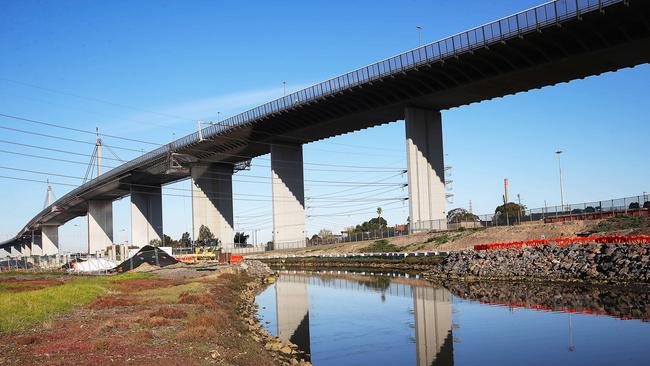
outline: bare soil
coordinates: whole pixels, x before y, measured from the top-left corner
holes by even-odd
[[[425,232],[404,236],[385,239],[390,243],[398,247],[401,251],[406,252],[429,251],[457,251],[471,248],[475,245],[496,242],[505,242],[560,237],[575,236],[579,233],[593,228],[599,221],[575,221],[571,222],[545,224],[541,222],[524,223],[516,226],[483,228],[479,229],[467,229],[463,231],[435,232]],[[274,256],[280,254],[321,255],[326,254],[362,252],[362,248],[371,245],[375,240],[350,243],[334,244],[295,249],[277,251],[255,254],[259,256]]]

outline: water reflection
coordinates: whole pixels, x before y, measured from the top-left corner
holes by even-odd
[[[642,364],[649,355],[648,347],[639,346],[647,339],[647,327],[612,325],[599,319],[604,315],[622,319],[650,319],[650,294],[645,291],[632,291],[627,288],[580,286],[554,286],[526,283],[451,282],[436,284],[399,275],[329,274],[300,273],[294,271],[281,274],[275,285],[258,297],[261,318],[271,322],[270,331],[283,339],[288,339],[310,355],[314,365],[354,365],[365,364],[406,365],[521,364],[600,364],[625,360],[627,364]],[[619,344],[609,349],[598,346],[608,336],[607,342]],[[567,354],[580,354],[570,362]],[[555,352],[540,351],[544,347],[551,347]],[[527,309],[522,314],[517,309]]]
[[[309,356],[310,350],[309,319],[309,312],[307,290],[307,284],[299,281],[294,281],[285,276],[281,276],[276,283],[275,287],[277,322],[277,336],[283,339],[288,340],[295,344],[304,352]]]

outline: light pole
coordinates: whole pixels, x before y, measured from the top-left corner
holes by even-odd
[[[564,199],[563,182],[563,178],[561,162],[561,155],[564,151],[559,150],[555,152],[557,156],[558,160],[559,176],[560,187],[561,203],[561,208],[563,212],[564,210]]]
[[[418,32],[418,46],[421,46],[422,42],[421,41],[421,35],[422,27],[420,26],[416,26],[416,28]]]
[[[281,82],[283,83],[283,96],[286,96],[286,81]]]

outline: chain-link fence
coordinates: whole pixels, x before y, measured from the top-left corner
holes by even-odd
[[[440,228],[446,226],[446,230],[451,230],[515,225],[527,222],[541,221],[548,222],[560,222],[578,220],[589,220],[602,219],[614,216],[623,215],[639,216],[648,214],[650,207],[650,197],[645,191],[642,195],[596,201],[528,209],[511,203],[492,214],[475,215],[466,211],[443,220],[436,220],[413,223],[410,228],[411,232],[434,231],[436,227]]]
[[[81,262],[88,262],[87,266],[90,267],[90,272],[99,272],[106,271],[106,266],[99,266],[98,262],[88,260],[93,259],[99,259],[103,257],[95,254],[67,254],[45,255],[25,255],[19,254],[14,256],[0,259],[0,271],[28,270],[31,271],[47,271],[67,269],[72,269],[74,263]]]

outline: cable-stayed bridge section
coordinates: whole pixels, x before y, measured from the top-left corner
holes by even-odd
[[[442,110],[646,63],[650,61],[650,3],[642,0],[558,0],[547,3],[403,53],[301,90],[211,125],[185,137],[171,142],[102,174],[58,199],[39,213],[23,227],[15,237],[0,244],[2,248],[31,248],[36,236],[47,240],[49,248],[58,246],[57,227],[78,216],[88,215],[89,251],[93,253],[113,241],[111,201],[130,195],[132,200],[132,244],[142,245],[162,235],[162,208],[159,191],[162,185],[191,177],[193,184],[193,228],[195,238],[201,225],[209,227],[228,247],[233,241],[232,174],[243,164],[260,155],[271,153],[274,242],[304,245],[304,196],[302,158],[302,144],[398,120],[405,119],[411,227],[415,229],[445,229],[444,160],[442,134]]]

